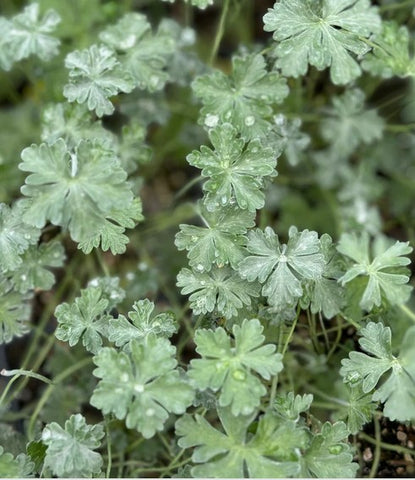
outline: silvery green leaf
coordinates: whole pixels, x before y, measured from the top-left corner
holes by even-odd
[[[56,421],[46,425],[42,433],[42,442],[48,446],[45,458],[45,466],[51,469],[52,473],[58,477],[91,477],[100,473],[103,461],[100,453],[93,451],[100,447],[104,432],[102,424],[88,425],[84,417],[80,414],[76,414],[71,416],[65,423],[64,429]]]
[[[89,110],[94,110],[99,118],[105,115],[109,115],[113,113],[114,107],[109,98],[116,95],[121,92],[127,93],[132,91],[134,87],[134,83],[129,73],[122,69],[117,59],[113,50],[105,46],[93,45],[87,49],[81,50],[77,50],[68,54],[65,60],[65,66],[69,71],[69,82],[65,85],[63,93],[69,102],[86,103]]]
[[[370,0],[283,0],[275,3],[274,7],[264,16],[264,31],[273,32],[273,38],[278,42],[274,52],[277,57],[276,66],[281,69],[284,75],[297,77],[306,74],[309,64],[315,66],[319,71],[330,67],[330,77],[334,84],[346,84],[351,82],[361,74],[361,69],[356,59],[365,54],[369,49],[364,40],[373,33],[380,31],[381,21],[376,7],[371,6]]]
[[[185,295],[191,294],[189,298],[191,307],[195,314],[215,312],[229,318],[236,316],[240,308],[251,305],[251,297],[259,297],[259,285],[256,283],[249,285],[234,271],[227,267],[220,268],[214,267],[208,272],[204,272],[204,267],[200,264],[193,270],[183,268],[179,273],[177,277],[177,286],[182,287],[181,293]]]
[[[272,105],[281,103],[288,94],[288,89],[285,79],[275,72],[269,73],[266,69],[266,64],[263,56],[258,54],[245,55],[232,58],[233,73],[229,76],[219,71],[197,77],[192,85],[195,95],[202,100],[203,106],[201,110],[201,123],[207,128],[213,128],[222,123],[227,122],[231,123],[244,138],[251,139],[266,135],[271,127]]]

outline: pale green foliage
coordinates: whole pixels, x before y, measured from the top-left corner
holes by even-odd
[[[204,271],[209,271],[213,265],[220,267],[228,264],[233,268],[237,268],[238,264],[244,257],[243,245],[246,238],[244,234],[247,232],[247,229],[254,226],[254,213],[247,210],[240,210],[237,206],[229,205],[210,213],[202,204],[199,207],[200,215],[205,225],[204,227],[180,224],[180,232],[176,234],[175,244],[179,250],[188,250],[189,265],[194,268],[201,264]]]
[[[22,262],[12,273],[11,280],[17,290],[24,293],[30,290],[38,289],[43,290],[50,290],[55,282],[55,276],[48,269],[52,267],[60,267],[64,265],[65,255],[63,246],[58,242],[43,243],[37,247],[32,246],[21,255]]]
[[[380,323],[371,322],[359,331],[361,336],[359,343],[363,351],[369,354],[353,351],[349,353],[349,358],[343,359],[340,373],[344,377],[344,381],[353,385],[361,383],[364,394],[374,391],[371,400],[384,402],[383,414],[392,420],[407,421],[415,419],[415,396],[413,387],[415,382],[415,327],[413,326],[407,331],[402,341],[399,356],[395,357],[392,353],[391,342],[391,329]],[[379,379],[388,372],[388,376],[384,378],[383,383],[378,387]]]
[[[104,129],[100,121],[94,121],[85,104],[58,103],[49,105],[43,110],[42,119],[42,127],[41,140],[51,145],[56,142],[59,138],[63,138],[69,150],[75,149],[82,140],[98,140],[103,144],[107,141],[110,145],[113,135],[109,131]]]
[[[318,478],[333,477],[347,478],[354,477],[358,468],[358,464],[352,462],[353,458],[352,450],[350,444],[346,443],[350,433],[343,422],[337,422],[333,424],[327,422],[321,427],[321,432],[315,435],[304,457],[304,469],[302,473],[304,477],[309,477],[313,476]]]
[[[311,405],[313,399],[313,395],[309,394],[299,395],[294,396],[294,393],[290,391],[285,394],[281,394],[277,396],[274,404],[274,408],[277,413],[282,417],[296,422],[300,420],[300,414],[308,411]]]
[[[25,7],[23,11],[9,20],[0,16],[0,27],[2,34],[2,38],[0,41],[0,67],[6,70],[10,69],[13,63],[19,61],[32,55],[37,55],[42,61],[48,61],[57,54],[60,41],[50,35],[55,29],[61,19],[55,10],[48,10],[41,19],[39,16],[39,4],[35,2]]]
[[[87,350],[93,353],[97,353],[102,346],[102,340],[101,336],[106,336],[110,319],[111,317],[108,312],[108,300],[103,298],[101,288],[89,287],[81,291],[81,296],[76,298],[72,304],[65,303],[59,304],[55,311],[55,315],[58,322],[58,326],[55,332],[55,336],[60,340],[68,342],[70,346],[76,345],[82,337],[82,343]]]
[[[147,299],[135,301],[132,307],[134,309],[128,313],[128,320],[124,315],[120,315],[116,318],[110,319],[108,331],[108,337],[110,341],[114,342],[117,347],[123,346],[133,339],[133,338],[145,342],[149,335],[155,335],[169,338],[176,332],[178,328],[174,314],[171,312],[166,312],[156,315],[152,315],[154,308],[154,304]]]
[[[24,454],[20,454],[15,457],[9,452],[5,452],[3,447],[0,445],[0,478],[26,478],[33,477],[34,464],[30,461],[28,456]]]
[[[330,319],[339,313],[345,302],[344,290],[339,284],[337,280],[342,275],[338,265],[338,257],[339,257],[331,238],[328,234],[323,234],[320,239],[321,251],[324,257],[324,268],[321,276],[313,280],[306,283],[305,287],[306,295],[301,300],[301,306],[306,308],[310,303],[310,309],[312,313],[322,312],[325,317]]]
[[[282,150],[288,162],[292,167],[300,164],[302,152],[310,145],[310,136],[300,131],[302,123],[301,119],[295,117],[291,122],[282,114],[278,115],[274,116],[274,123],[270,134],[266,139],[266,145],[273,146],[275,151]]]
[[[411,262],[406,256],[413,251],[408,242],[401,242],[397,241],[392,246],[385,237],[379,236],[375,237],[371,250],[369,235],[365,232],[360,235],[344,233],[341,237],[337,249],[341,253],[355,262],[339,280],[344,285],[359,276],[367,276],[367,283],[360,302],[361,308],[370,311],[375,306],[380,306],[383,297],[392,305],[405,303],[409,297],[412,287],[407,284],[409,280],[405,266]]]
[[[258,319],[244,320],[241,325],[233,325],[234,343],[221,326],[215,330],[196,330],[194,340],[196,344],[196,350],[202,358],[192,360],[189,374],[199,389],[204,390],[209,388],[214,391],[220,391],[218,402],[221,407],[230,406],[233,415],[246,415],[251,413],[259,406],[261,397],[265,395],[267,390],[255,373],[267,380],[282,370],[283,366],[281,362],[282,358],[281,354],[275,353],[276,347],[270,344],[263,345],[265,338],[262,334],[263,328]]]
[[[93,248],[101,247],[103,251],[111,250],[112,255],[125,253],[126,246],[129,241],[128,237],[124,233],[126,228],[134,228],[136,223],[143,220],[141,199],[135,197],[130,204],[123,207],[117,207],[112,209],[105,215],[105,219],[97,219],[97,223],[95,231],[90,230],[89,237],[84,240],[79,242],[79,247],[85,253],[90,253]],[[127,183],[122,186],[127,188]]]
[[[320,70],[330,67],[330,78],[334,84],[346,84],[352,81],[361,74],[361,69],[352,54],[359,57],[366,53],[369,48],[362,38],[380,30],[381,22],[375,7],[370,6],[369,0],[282,0],[274,5],[264,17],[265,31],[273,32],[273,38],[278,42],[274,52],[277,57],[276,66],[281,69],[284,75],[298,77],[307,73],[309,64]]]
[[[216,429],[204,418],[197,414],[193,417],[186,414],[176,422],[176,433],[180,438],[178,443],[181,448],[197,447],[193,450],[192,459],[194,463],[201,464],[192,468],[191,472],[194,478],[224,477],[229,478],[244,478],[245,468],[249,477],[262,478],[297,477],[300,471],[300,466],[297,462],[300,447],[306,446],[307,438],[305,430],[296,427],[295,423],[283,420],[272,414],[263,415],[260,419],[254,435],[249,435],[248,430],[258,412],[245,416],[234,417],[229,408],[218,408],[218,413],[224,432]]]
[[[252,212],[264,206],[264,195],[261,189],[263,185],[263,178],[276,175],[276,156],[271,148],[263,148],[258,138],[246,144],[242,138],[238,137],[238,132],[229,122],[208,131],[214,150],[202,145],[200,151],[194,151],[186,157],[189,164],[202,169],[202,176],[211,178],[203,184],[203,188],[206,193],[205,204],[208,210],[212,211],[236,203],[242,209],[247,209]]]
[[[39,229],[22,221],[22,216],[24,212],[23,206],[20,201],[11,208],[4,203],[0,203],[0,272],[9,271],[17,268],[22,262],[21,254],[27,250],[30,245],[36,244],[41,233]]]
[[[351,384],[347,386],[343,383],[341,383],[343,390],[348,392],[348,396],[345,405],[340,406],[339,411],[333,416],[337,419],[346,421],[347,427],[350,433],[354,435],[358,434],[361,430],[363,426],[371,421],[374,413],[377,408],[377,403],[372,400],[372,394],[363,392],[361,383],[356,385]]]
[[[112,152],[106,149],[99,143],[81,141],[73,154],[69,152],[63,139],[59,139],[53,145],[41,144],[40,146],[34,145],[23,150],[22,155],[23,162],[18,165],[20,169],[31,173],[26,179],[26,184],[22,188],[22,193],[32,199],[22,219],[41,229],[47,221],[68,229],[74,241],[80,242],[80,246],[86,254],[101,243],[104,250],[110,248],[115,253],[125,250],[126,239],[122,235],[125,227],[135,226],[134,218],[141,218],[141,205],[133,201],[132,191],[126,181],[127,175]],[[113,220],[122,226],[117,225],[109,220]]]
[[[384,78],[389,78],[393,76],[398,76],[403,77],[415,75],[415,59],[410,57],[409,50],[409,34],[408,29],[404,26],[400,26],[394,21],[382,21],[382,31],[372,36],[370,40],[376,45],[370,53],[366,55],[362,62],[363,69],[374,75]]]
[[[201,9],[205,9],[207,7],[214,4],[214,0],[184,0],[185,2],[197,7]],[[175,0],[162,0],[166,2],[174,3]]]
[[[119,285],[120,281],[120,277],[112,277],[106,276],[104,277],[98,277],[91,279],[88,283],[87,287],[99,288],[102,293],[102,298],[105,298],[108,302],[107,310],[110,311],[125,299],[126,293]]]
[[[68,54],[65,60],[65,65],[69,72],[69,83],[65,85],[63,93],[69,102],[86,103],[89,110],[94,110],[99,118],[105,115],[111,115],[114,111],[114,107],[109,98],[121,92],[131,92],[134,87],[134,83],[129,73],[123,70],[116,58],[113,50],[105,46],[93,45],[89,48],[81,51],[77,50]]]
[[[55,476],[62,477],[90,477],[94,474],[99,474],[102,466],[102,458],[100,454],[94,451],[100,446],[102,437],[104,436],[103,426],[100,424],[90,425],[86,424],[85,418],[79,414],[71,416],[65,423],[64,429],[54,421],[46,426],[42,432],[42,441],[47,447],[44,465],[50,469]]]
[[[169,76],[165,70],[168,60],[173,52],[175,46],[175,42],[173,36],[169,35],[164,31],[153,35],[151,26],[145,15],[134,12],[125,15],[114,25],[109,27],[100,34],[100,40],[119,53],[118,58],[124,70],[129,73],[134,82],[134,86],[154,92],[163,88]]]
[[[291,227],[289,231],[289,239],[287,244],[281,244],[278,237],[271,227],[266,227],[264,231],[258,229],[250,231],[248,235],[247,250],[251,255],[245,258],[239,265],[239,273],[250,282],[257,280],[263,285],[262,294],[267,297],[269,304],[280,309],[295,304],[303,294],[302,280],[317,280],[322,276],[325,264],[319,240],[316,232],[305,230],[299,233],[295,227]]]
[[[125,419],[127,428],[136,428],[146,439],[154,436],[156,432],[162,430],[170,412],[177,414],[183,414],[192,401],[194,394],[193,390],[186,379],[181,377],[176,367],[177,363],[174,356],[176,350],[167,339],[153,336],[149,336],[146,342],[142,342],[136,339],[131,340],[129,347],[130,352],[119,352],[113,348],[103,348],[94,359],[94,363],[99,367],[94,370],[94,375],[101,379],[95,389],[90,401],[93,406],[102,410],[104,414],[112,412],[118,419]]]
[[[245,139],[251,139],[265,135],[271,127],[270,119],[273,111],[271,105],[281,103],[288,94],[288,89],[285,79],[280,77],[276,72],[267,72],[264,57],[258,54],[253,54],[242,57],[234,57],[232,61],[233,69],[232,74],[228,76],[219,71],[196,78],[192,84],[195,95],[202,100],[204,106],[201,110],[201,123],[208,128],[214,127],[223,122],[230,122]]]
[[[15,337],[20,337],[29,331],[28,321],[30,316],[31,310],[29,302],[32,298],[32,294],[28,293],[21,294],[14,290],[13,286],[9,280],[4,277],[0,280],[0,344],[4,343],[8,343]]]
[[[348,90],[341,96],[332,98],[333,107],[329,108],[325,110],[326,115],[321,123],[321,133],[324,139],[330,143],[331,150],[336,158],[349,156],[360,144],[369,144],[381,138],[385,124],[383,119],[379,116],[375,109],[365,109],[365,94],[359,89]]]
[[[208,272],[204,272],[203,266],[200,263],[201,267],[196,266],[196,270],[191,270],[184,268],[180,271],[177,277],[177,286],[182,287],[181,293],[185,295],[191,294],[189,298],[191,308],[195,314],[215,312],[228,318],[234,317],[243,306],[249,306],[251,303],[251,297],[258,297],[260,288],[257,283],[247,286],[246,283],[238,274],[228,267],[219,268],[214,267]]]

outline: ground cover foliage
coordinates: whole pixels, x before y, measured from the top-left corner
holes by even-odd
[[[411,0],[175,0],[74,0],[70,2],[3,0],[0,5],[0,357],[0,477],[338,477],[410,476],[414,474],[415,410],[415,305],[411,276],[415,235],[415,2]]]

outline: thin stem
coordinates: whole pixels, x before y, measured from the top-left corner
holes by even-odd
[[[341,399],[334,397],[332,397],[326,394],[317,388],[307,383],[304,386],[310,391],[327,400],[330,402],[335,402],[333,403],[346,407],[350,406],[349,405],[349,403]]]
[[[108,267],[103,258],[102,253],[99,249],[95,249],[95,255],[98,262],[105,276],[109,278],[110,274]]]
[[[378,419],[375,414],[373,418],[375,433],[375,449],[373,461],[371,469],[369,474],[369,478],[375,478],[379,466],[381,453],[381,437],[380,424]]]
[[[415,313],[410,310],[406,305],[402,304],[403,305],[399,305],[399,307],[411,320],[411,321],[415,323]]]
[[[204,179],[200,174],[199,176],[197,176],[192,179],[181,188],[174,196],[174,201],[176,201],[180,198],[191,188],[195,185],[200,182]]]
[[[70,367],[66,369],[58,375],[56,377],[53,384],[49,385],[43,393],[37,404],[35,409],[31,416],[28,427],[28,437],[29,441],[34,440],[34,429],[37,418],[40,412],[53,392],[54,389],[58,384],[78,370],[82,369],[92,361],[92,357],[88,357],[83,359]]]
[[[3,369],[0,371],[0,375],[5,376],[24,376],[34,378],[41,381],[45,383],[52,384],[53,382],[49,379],[46,377],[42,375],[29,370],[18,369],[10,370]]]
[[[229,8],[230,0],[224,0],[221,15],[212,50],[210,56],[209,61],[209,65],[212,66],[215,59],[222,39],[224,34],[225,28],[226,19]]]
[[[378,7],[380,12],[384,12],[386,11],[400,9],[400,8],[413,7],[414,5],[414,1],[412,0],[407,0],[405,1],[392,3],[383,5],[379,7]]]
[[[107,450],[108,460],[106,472],[106,478],[111,478],[112,458],[112,448],[111,437],[108,418],[106,416],[105,421],[106,434],[107,446]]]
[[[363,432],[362,432],[358,434],[359,438],[364,440],[373,445],[379,445],[382,449],[387,450],[394,451],[398,453],[411,455],[414,456],[415,454],[415,450],[404,447],[400,445],[394,445],[379,441],[380,442],[378,442],[370,436]]]

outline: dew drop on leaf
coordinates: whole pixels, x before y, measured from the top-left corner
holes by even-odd
[[[236,380],[240,381],[244,381],[246,378],[246,373],[242,370],[236,369],[238,370],[233,371],[232,373],[232,377]]]
[[[249,127],[250,126],[254,125],[255,121],[255,117],[251,115],[250,115],[246,117],[244,121],[245,125]]]

